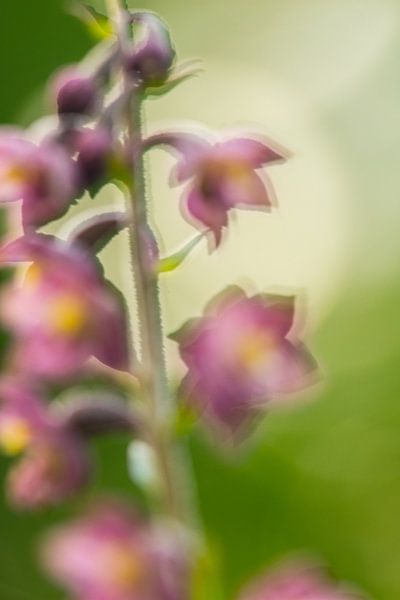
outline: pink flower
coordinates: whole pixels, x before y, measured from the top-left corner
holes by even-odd
[[[205,417],[213,424],[219,425],[235,433],[271,399],[282,394],[298,390],[310,382],[310,376],[315,366],[307,351],[293,333],[294,298],[268,295],[258,295],[248,298],[240,288],[232,288],[215,299],[207,309],[204,316],[185,325],[174,337],[179,342],[181,355],[188,368],[188,372],[183,384],[183,390],[188,402],[203,412]]]
[[[48,409],[42,396],[30,386],[14,379],[2,381],[0,388],[0,448],[10,455],[16,455],[24,451],[24,456],[10,471],[7,483],[9,499],[14,506],[24,509],[32,509],[58,503],[67,498],[87,483],[91,471],[87,448],[83,441]]]
[[[268,210],[271,206],[271,197],[265,182],[258,173],[262,166],[284,160],[283,154],[273,149],[264,141],[248,137],[238,137],[215,143],[190,143],[190,136],[177,134],[171,143],[183,153],[183,158],[179,161],[174,173],[174,182],[179,184],[191,180],[183,199],[183,213],[186,218],[210,229],[214,235],[216,244],[220,243],[223,228],[228,225],[228,212],[234,208]]]
[[[240,597],[240,600],[357,600],[361,600],[360,596],[354,594],[340,586],[336,585],[325,578],[322,572],[318,569],[308,565],[295,564],[282,567],[249,587]]]
[[[158,526],[151,526],[141,520],[125,505],[112,503],[99,506],[86,516],[53,532],[45,542],[43,556],[45,567],[49,573],[79,600],[186,600],[187,560],[184,553],[180,536],[174,536],[171,530]]]
[[[46,377],[69,377],[81,370],[88,358],[94,356],[107,365],[122,370],[128,369],[127,325],[122,303],[114,289],[106,282],[93,259],[77,245],[73,246],[47,236],[33,234],[19,239],[5,247],[0,254],[0,260],[11,262],[20,261],[33,261],[23,282],[13,282],[4,292],[0,302],[0,316],[15,338],[14,360],[17,367],[24,372]]]
[[[2,130],[0,134],[0,202],[5,203],[22,200],[22,218],[24,227],[41,226],[54,219],[59,217],[65,212],[73,198],[76,190],[76,178],[74,164],[59,144],[47,142],[39,146],[21,137],[17,132]]]

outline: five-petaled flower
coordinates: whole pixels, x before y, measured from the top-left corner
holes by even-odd
[[[50,534],[44,544],[43,561],[49,573],[78,599],[93,600],[132,600],[137,598],[141,600],[185,600],[188,596],[188,591],[185,586],[188,566],[185,535],[171,526],[147,523],[141,519],[124,503],[113,501],[94,507],[88,515]]]
[[[228,212],[234,208],[268,210],[272,203],[271,196],[266,179],[261,177],[258,172],[263,166],[284,160],[284,155],[263,140],[249,137],[235,137],[213,144],[205,141],[201,143],[193,137],[192,144],[190,136],[177,134],[171,141],[173,146],[183,154],[173,172],[172,184],[180,184],[191,179],[183,198],[182,212],[186,219],[202,225],[213,232],[217,246],[220,242],[223,229],[228,225]]]
[[[104,279],[95,261],[81,248],[44,235],[32,234],[12,242],[1,250],[0,259],[5,262],[24,261],[34,262],[27,271],[24,282],[14,282],[4,291],[0,301],[0,313],[3,321],[15,338],[14,349],[14,367],[19,365],[25,372],[40,376],[56,378],[70,377],[80,371],[89,357],[94,356],[110,367],[123,370],[128,369],[127,326],[122,303],[115,291]]]
[[[294,298],[269,295],[258,295],[248,298],[240,288],[230,288],[211,302],[202,318],[191,321],[171,337],[179,342],[181,355],[189,370],[183,382],[183,392],[189,404],[199,409],[212,424],[219,425],[233,433],[238,431],[253,416],[257,415],[264,404],[282,394],[298,390],[310,382],[315,365],[309,354],[293,333],[294,307]]]
[[[61,216],[67,209],[74,197],[76,190],[76,170],[73,162],[63,148],[59,144],[47,142],[37,145],[23,137],[19,132],[5,129],[0,132],[0,203],[5,203],[22,200],[22,221],[25,228],[41,226]]]
[[[240,597],[240,600],[361,600],[361,596],[351,591],[345,586],[338,585],[328,579],[320,569],[314,565],[306,563],[294,563],[282,566],[250,586]]]
[[[20,379],[9,378],[2,381],[0,387],[0,448],[9,455],[24,453],[23,457],[10,471],[7,482],[8,494],[11,503],[18,508],[32,509],[58,503],[67,498],[87,483],[91,470],[87,447],[83,440],[54,413],[49,410],[45,403],[41,390],[37,390],[30,384]]]

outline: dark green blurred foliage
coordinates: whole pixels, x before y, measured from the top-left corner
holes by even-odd
[[[400,53],[397,43],[353,93],[324,108],[318,122],[341,161],[352,192],[352,221],[354,245],[344,282],[336,303],[310,342],[326,376],[312,403],[272,413],[260,428],[255,440],[230,460],[219,453],[199,434],[189,440],[198,486],[201,513],[208,537],[220,564],[223,594],[230,599],[246,578],[290,552],[305,550],[323,558],[337,577],[356,582],[377,600],[397,600],[400,596],[400,375],[400,307],[398,217],[399,185],[398,172],[400,128],[398,124]],[[0,96],[0,120],[14,123],[55,67],[78,59],[90,45],[81,25],[65,14],[62,0],[39,0],[22,4],[3,1],[0,23],[2,92]],[[0,502],[0,600],[61,599],[63,595],[45,582],[37,568],[34,552],[37,537],[49,526],[80,506],[85,500],[39,515],[17,515],[7,509],[3,495]],[[231,52],[240,54],[244,40],[237,33],[251,31],[254,16],[243,3],[208,2],[195,4],[196,25],[189,23],[190,3],[174,0],[166,2],[143,2],[140,7],[158,9],[174,26],[183,51]],[[103,441],[96,446],[99,467],[92,489],[122,490],[133,497],[135,492],[125,471],[124,438]],[[385,255],[378,264],[375,253],[385,248],[391,267],[383,277],[369,281],[365,273],[371,260],[377,264],[376,271],[385,263]],[[218,45],[216,36],[204,36],[200,28],[209,22],[222,31],[228,17],[232,21],[224,44]],[[346,6],[351,3],[355,19],[355,2],[343,4],[343,24],[333,24],[338,30],[337,45],[341,44],[340,31],[352,26],[346,19]],[[264,14],[271,13],[293,0],[264,2]],[[290,83],[306,90],[309,80],[297,72]],[[326,27],[330,27],[329,12],[335,1],[323,3],[327,10]],[[1,459],[0,472],[2,480],[9,463]],[[273,18],[266,23],[262,34],[267,37]],[[257,60],[250,44],[247,58]],[[325,32],[319,30],[316,44],[320,44]],[[385,128],[392,133],[385,138],[380,135]],[[310,15],[318,1],[309,2]],[[285,77],[292,77],[287,61]],[[289,57],[300,49],[289,48]],[[353,25],[357,33],[357,18]]]

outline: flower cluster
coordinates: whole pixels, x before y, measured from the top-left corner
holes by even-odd
[[[0,446],[8,455],[24,455],[10,470],[7,481],[8,498],[17,508],[34,509],[62,502],[84,489],[92,474],[89,437],[122,430],[137,438],[151,451],[158,482],[156,496],[144,486],[147,517],[116,500],[100,503],[75,522],[61,527],[46,539],[42,560],[49,574],[78,600],[183,600],[190,598],[195,557],[175,477],[174,453],[180,398],[211,427],[236,438],[270,401],[310,385],[317,368],[295,325],[296,297],[267,294],[248,295],[238,287],[228,288],[210,303],[202,317],[185,324],[173,337],[188,371],[178,391],[169,384],[164,359],[157,279],[163,271],[178,267],[203,234],[210,236],[212,249],[217,251],[234,209],[271,210],[273,194],[263,169],[283,161],[287,154],[262,137],[243,133],[228,138],[207,132],[162,131],[146,138],[142,137],[141,108],[147,97],[164,95],[195,72],[190,64],[178,65],[167,25],[153,12],[130,12],[117,0],[118,11],[108,18],[82,6],[83,20],[107,37],[96,60],[64,68],[52,78],[49,88],[58,123],[36,140],[31,132],[7,128],[0,129],[0,203],[20,203],[22,235],[0,247],[0,264],[20,267],[0,293],[0,319],[10,335],[5,372],[0,381]],[[183,217],[203,232],[176,254],[160,259],[157,241],[148,220],[143,155],[158,146],[169,148],[176,158],[170,181],[171,185],[187,184],[181,199]],[[288,570],[244,591],[243,600],[347,600],[351,597],[312,572]],[[97,253],[124,227],[129,227],[132,270],[135,278],[138,331],[131,334],[124,299],[104,275]],[[98,188],[115,181],[127,196],[126,212],[101,213],[82,222],[65,240],[43,233],[39,228],[63,216],[86,192],[94,199]],[[105,392],[90,390],[89,396],[77,390],[86,377],[98,378],[100,371],[106,377]]]
[[[51,533],[44,541],[42,549],[42,560],[47,570],[55,580],[64,585],[75,597],[90,600],[133,600],[137,598],[145,600],[177,600],[191,597],[188,589],[183,587],[184,575],[190,572],[192,566],[188,557],[188,541],[181,532],[168,529],[162,523],[150,524],[136,516],[127,505],[110,501],[92,508],[88,515]],[[362,600],[360,596],[345,586],[337,586],[326,577],[320,568],[311,563],[297,562],[283,565],[252,583],[240,594],[239,600]]]

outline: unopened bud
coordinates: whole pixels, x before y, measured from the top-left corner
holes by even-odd
[[[108,165],[113,149],[113,140],[110,132],[106,129],[97,127],[96,129],[83,129],[77,132],[75,139],[75,148],[77,152],[77,161],[81,183],[85,187],[91,186],[102,178],[106,173]]]
[[[132,49],[125,57],[125,66],[127,71],[140,78],[146,86],[160,86],[167,78],[175,57],[175,52],[170,37],[169,31],[166,25],[157,15],[150,13],[141,13],[133,16],[133,21],[134,37]]]
[[[75,69],[67,68],[57,75],[52,87],[56,100],[58,115],[71,115],[75,114],[82,115],[87,115],[92,113],[95,108],[97,101],[97,91],[95,82],[91,77],[78,73]]]

